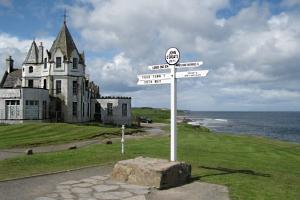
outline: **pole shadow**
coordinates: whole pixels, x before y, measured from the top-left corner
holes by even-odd
[[[271,177],[271,175],[266,173],[257,172],[253,170],[245,169],[233,169],[221,167],[217,167],[203,166],[198,166],[198,168],[206,169],[211,170],[215,170],[221,172],[219,173],[215,173],[203,175],[199,176],[191,177],[190,182],[197,181],[201,179],[201,178],[213,176],[227,175],[234,174],[243,174],[255,176],[266,177]]]

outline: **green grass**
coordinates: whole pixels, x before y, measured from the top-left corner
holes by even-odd
[[[178,159],[192,164],[192,172],[194,180],[199,180],[228,186],[231,199],[253,199],[257,200],[262,199],[294,200],[300,198],[300,145],[277,141],[259,137],[227,135],[208,132],[203,129],[181,124],[178,127],[179,132],[178,137]],[[120,154],[120,144],[116,143],[109,145],[94,145],[80,149],[51,153],[38,154],[31,156],[24,156],[0,161],[0,179],[2,179],[62,170],[97,164],[101,164],[139,156],[147,156],[163,158],[169,158],[169,137],[157,137],[155,138],[148,138],[126,141],[125,148],[126,156],[122,157]]]
[[[28,123],[30,124],[8,125],[0,125],[0,149],[7,148],[21,147],[38,146],[43,145],[65,143],[82,140],[95,138],[96,137],[104,137],[108,135],[115,135],[120,134],[120,128],[108,125],[94,124],[78,124],[56,123]],[[129,128],[125,132],[130,133],[138,130]]]
[[[153,122],[165,123],[169,123],[170,121],[170,110],[166,109],[151,108],[145,107],[141,107],[143,108],[132,108],[133,121],[137,116],[143,116],[147,118],[149,118],[153,120]],[[180,114],[183,112],[181,111],[176,112],[179,114]]]

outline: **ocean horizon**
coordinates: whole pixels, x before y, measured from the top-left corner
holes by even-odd
[[[189,111],[185,110],[181,115],[191,120],[190,124],[197,125],[201,125],[208,128],[213,131],[217,133],[227,133],[241,135],[252,135],[268,137],[274,139],[291,142],[300,143],[300,111]]]

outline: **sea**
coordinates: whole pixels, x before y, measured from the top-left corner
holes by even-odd
[[[279,140],[288,141],[296,143],[300,143],[300,112],[230,112],[208,111],[185,111],[184,117],[193,120],[189,123],[195,125],[200,125],[204,126],[217,133],[247,134],[251,135],[255,135],[267,137]]]

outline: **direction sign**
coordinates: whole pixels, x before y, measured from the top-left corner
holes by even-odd
[[[159,73],[155,74],[148,74],[138,75],[139,82],[141,80],[145,80],[156,79],[154,80],[168,79],[170,78],[170,74],[168,73]]]
[[[198,61],[196,62],[191,62],[179,63],[175,65],[176,68],[180,68],[191,67],[198,67],[202,65],[203,65],[203,61]]]
[[[200,70],[198,71],[190,71],[180,72],[176,72],[176,78],[188,78],[199,77],[203,77],[207,76],[208,72],[208,70]]]
[[[178,49],[174,47],[170,48],[166,51],[166,53],[165,58],[167,63],[170,65],[174,65],[177,64],[180,58],[180,53]]]
[[[203,65],[203,61],[197,61],[195,62],[191,62],[177,63],[175,66],[175,68],[181,68],[194,67],[198,67],[202,65]],[[161,64],[157,65],[152,65],[147,67],[151,70],[155,70],[170,69],[170,65],[166,64]]]
[[[137,85],[149,85],[164,84],[169,84],[171,83],[170,79],[165,79],[159,80],[151,79],[149,80],[139,80],[137,83]]]
[[[161,64],[157,65],[152,65],[147,67],[151,70],[158,70],[165,69],[169,69],[169,65],[167,64]]]

